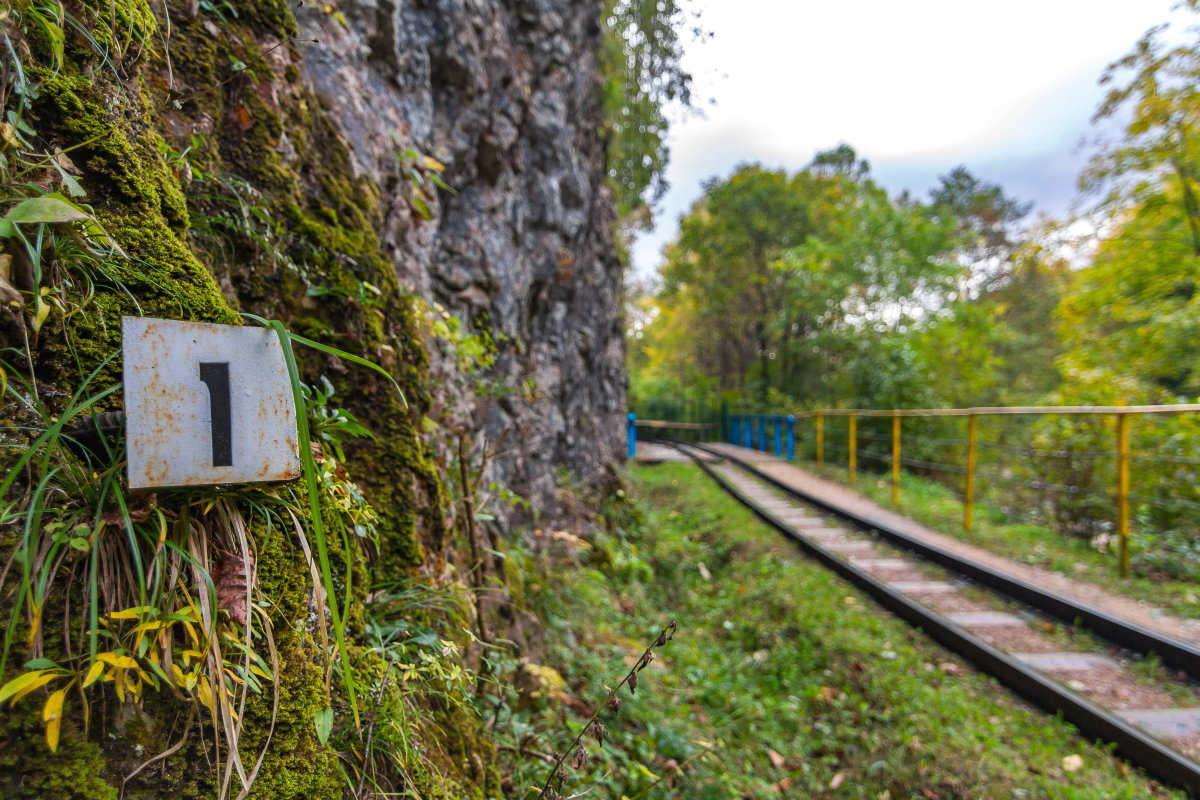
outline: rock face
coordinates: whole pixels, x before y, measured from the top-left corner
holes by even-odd
[[[602,110],[600,1],[348,0],[334,16],[319,8],[300,10],[301,38],[318,40],[302,46],[305,79],[324,101],[351,154],[355,169],[383,189],[385,209],[380,237],[401,282],[463,322],[467,330],[490,333],[496,360],[483,374],[463,379],[453,352],[434,360],[443,425],[464,432],[469,461],[488,464],[484,485],[496,481],[554,519],[562,466],[583,486],[610,485],[622,450],[625,379],[619,297],[621,276],[613,244],[613,204],[606,184]],[[427,220],[411,199],[414,169],[426,155],[447,166],[440,178],[451,188],[428,194]]]

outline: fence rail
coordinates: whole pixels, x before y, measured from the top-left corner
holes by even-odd
[[[892,503],[901,503],[901,472],[905,466],[944,474],[962,494],[962,527],[970,531],[974,526],[982,454],[1000,461],[999,468],[984,471],[992,478],[1001,477],[1015,486],[1071,499],[1075,503],[1112,504],[1112,519],[1103,523],[1117,538],[1121,575],[1129,575],[1132,502],[1147,502],[1147,496],[1132,493],[1134,464],[1174,467],[1200,466],[1199,457],[1174,453],[1135,452],[1131,445],[1131,429],[1136,417],[1197,414],[1200,404],[1123,406],[1027,406],[920,409],[821,409],[782,414],[729,415],[720,427],[727,442],[794,460],[798,429],[812,432],[812,451],[818,466],[824,466],[828,452],[839,453],[850,483],[855,483],[863,458],[890,471]],[[1004,441],[980,441],[980,424],[983,419],[1020,417],[1088,417],[1111,422],[1109,432],[1085,430],[1088,447],[1082,450],[1051,441],[1050,446],[1015,445]],[[965,418],[965,430],[948,435],[941,425],[941,435],[924,437],[905,430],[905,422],[920,419]],[[1155,504],[1183,509],[1200,508],[1193,499],[1175,495],[1153,499]],[[874,432],[860,430],[861,421],[890,419],[890,431],[876,427]],[[845,440],[830,441],[829,421],[835,418],[846,422],[838,427]],[[1057,471],[1044,466],[1040,472],[1029,465],[1051,462],[1057,463]]]

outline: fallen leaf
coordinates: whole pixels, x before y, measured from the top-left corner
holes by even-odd
[[[834,775],[828,787],[830,790],[834,790],[840,787],[845,782],[846,776],[845,772],[840,771]]]
[[[1062,760],[1062,769],[1068,773],[1078,771],[1083,765],[1084,761],[1081,755],[1075,754],[1066,756]]]
[[[939,668],[943,673],[951,675],[957,675],[962,673],[962,668],[958,665],[952,662],[944,662],[939,664]]]
[[[218,607],[228,612],[231,619],[244,626],[248,618],[248,589],[254,582],[254,563],[252,554],[244,558],[234,553],[222,552],[213,575],[218,601]]]
[[[784,768],[786,762],[783,756],[774,750],[768,749],[767,754],[769,760],[774,768],[779,769]]]

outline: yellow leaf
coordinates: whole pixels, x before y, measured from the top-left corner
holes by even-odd
[[[82,684],[83,688],[89,686],[99,678],[103,672],[105,666],[104,662],[98,660],[91,666]]]
[[[13,704],[31,692],[61,676],[63,672],[55,670],[39,670],[21,675],[4,685],[0,690],[0,702],[10,698]]]
[[[143,685],[143,681],[139,672],[135,671],[126,672],[124,678],[126,687],[130,694],[132,699],[136,702],[140,697],[141,690]]]
[[[160,620],[154,620],[150,621],[144,622],[131,629],[130,633],[137,633],[146,631],[159,629],[167,625],[167,622]]]
[[[136,669],[138,665],[135,659],[129,656],[120,656],[113,652],[99,653],[96,658],[100,661],[110,664],[119,669]]]
[[[42,717],[44,721],[48,722],[61,716],[61,710],[65,699],[66,689],[61,689],[51,693],[43,709]]]
[[[422,165],[428,170],[441,173],[446,169],[445,165],[430,156],[426,155],[421,158]]]
[[[112,619],[137,619],[143,614],[151,610],[152,606],[139,606],[109,613],[107,616]]]
[[[42,606],[33,606],[31,603],[32,617],[29,632],[27,638],[27,646],[31,646],[36,639],[37,635],[40,630],[42,615]]]
[[[66,689],[60,689],[50,695],[43,709],[43,719],[46,724],[45,731],[48,746],[52,752],[56,751],[58,744],[60,731],[62,708],[65,699]]]
[[[35,312],[32,327],[35,333],[38,332],[48,317],[51,309],[50,305],[44,302],[41,296],[36,296],[34,299]]]
[[[197,695],[201,702],[209,709],[210,713],[215,713],[213,697],[207,677],[201,677],[197,686]]]

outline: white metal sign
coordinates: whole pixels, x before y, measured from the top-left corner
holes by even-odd
[[[122,321],[129,486],[133,489],[286,480],[300,475],[296,411],[281,345],[275,333],[267,329],[125,316]]]

